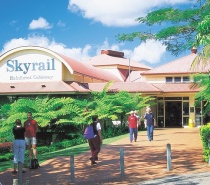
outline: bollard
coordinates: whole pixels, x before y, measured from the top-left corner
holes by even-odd
[[[121,178],[124,177],[124,151],[122,147],[120,150],[120,166]]]
[[[169,144],[167,144],[167,168],[168,172],[170,170],[172,170],[171,161],[171,145]]]
[[[74,169],[74,157],[72,154],[70,157],[70,174],[71,172],[70,178],[70,180],[73,184],[75,182],[75,178]]]
[[[13,185],[18,185],[19,183],[18,184],[18,179],[13,179]]]
[[[17,185],[22,185],[22,165],[19,161],[18,164],[18,180],[19,184]]]

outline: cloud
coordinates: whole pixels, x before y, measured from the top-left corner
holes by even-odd
[[[50,40],[50,39],[44,36],[37,36],[33,35],[35,36],[30,36],[27,38],[16,38],[9,41],[4,45],[2,50],[0,54],[2,54],[14,48],[24,46],[38,46],[43,47],[72,58],[81,61],[97,55],[100,55],[101,51],[102,50],[106,49],[107,50],[113,50],[120,51],[124,52],[124,56],[125,58],[129,58],[135,61],[139,62],[143,62],[145,61],[152,64],[160,62],[161,58],[165,54],[166,50],[166,47],[161,44],[161,43],[157,41],[151,40],[145,43],[142,43],[132,51],[133,50],[120,49],[122,48],[124,44],[122,43],[118,44],[114,43],[110,44],[106,38],[103,43],[98,43],[100,44],[92,46],[89,44],[87,44],[83,47],[73,48],[69,48],[65,45],[61,43],[56,42],[54,39]]]
[[[33,30],[36,29],[50,29],[53,27],[46,21],[47,20],[41,17],[39,17],[38,20],[32,20],[32,21],[29,25],[29,29]]]
[[[145,61],[152,64],[160,62],[162,56],[165,54],[166,50],[166,46],[162,45],[161,42],[153,40],[150,40],[145,43],[141,43],[138,47],[134,48],[134,50],[131,54],[130,52],[131,58],[132,60],[137,61]]]
[[[81,13],[83,17],[87,19],[91,19],[97,22],[99,22],[107,26],[126,26],[124,27],[137,25],[139,23],[138,22],[134,20],[139,17],[144,16],[150,11],[154,8],[156,8],[162,6],[172,5],[179,4],[194,3],[190,0],[151,0],[147,1],[139,0],[108,0],[104,1],[94,0],[69,0],[69,3],[68,8],[71,12],[76,13]]]
[[[3,46],[3,50],[0,53],[1,54],[2,54],[14,48],[24,46],[38,46],[50,49],[59,53],[77,60],[82,60],[90,57],[89,55],[90,49],[91,51],[91,46],[89,45],[84,46],[84,48],[67,48],[66,45],[62,44],[63,43],[58,43],[54,40],[50,40],[46,37],[42,36],[30,36],[27,38],[18,38],[13,39],[8,42]]]

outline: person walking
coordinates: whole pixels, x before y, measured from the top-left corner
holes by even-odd
[[[37,143],[36,134],[38,130],[38,126],[37,121],[32,118],[32,114],[33,113],[29,112],[27,114],[27,119],[24,123],[25,131],[26,129],[25,135],[25,139],[29,154],[29,156],[30,160],[35,159],[37,159],[37,148],[36,150]]]
[[[13,127],[13,131],[14,139],[15,139],[13,143],[14,153],[14,169],[12,173],[13,174],[17,174],[17,164],[19,165],[19,169],[23,172],[21,173],[25,173],[26,172],[22,170],[24,162],[25,154],[25,148],[26,148],[25,144],[25,140],[24,136],[25,134],[25,129],[26,128],[22,127],[21,120],[19,119],[18,118],[15,122],[16,125]]]
[[[90,162],[91,160],[91,165],[95,165],[97,164],[96,161],[98,161],[98,155],[100,151],[102,143],[101,124],[100,126],[100,123],[98,121],[98,116],[93,116],[92,119],[93,122],[92,123],[94,134],[94,138],[90,139],[88,139],[88,141],[91,153]]]
[[[133,141],[134,139],[135,143],[137,141],[137,137],[138,121],[137,117],[134,115],[134,111],[131,111],[130,114],[129,118],[128,116],[128,121],[130,136],[130,143],[134,142]]]
[[[147,107],[146,110],[146,112],[144,116],[145,123],[145,127],[147,130],[147,136],[149,141],[152,141],[153,139],[153,135],[154,127],[156,124],[155,120],[154,115],[152,112],[150,107]]]

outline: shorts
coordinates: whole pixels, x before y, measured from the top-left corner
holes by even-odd
[[[25,137],[26,145],[33,145],[37,144],[37,141],[35,137],[29,138]]]

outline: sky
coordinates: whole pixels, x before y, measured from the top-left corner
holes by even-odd
[[[138,23],[135,19],[146,15],[150,12],[163,7],[173,7],[177,8],[194,6],[192,0],[151,0],[147,1],[143,0],[0,0],[0,55],[11,49],[22,46],[41,46],[65,55],[77,60],[82,61],[94,56],[99,55],[101,50],[114,50],[124,52],[125,57],[135,61],[140,62],[153,68],[181,57],[190,53],[190,51],[183,53],[180,56],[176,57],[167,52],[165,47],[159,42],[152,40],[142,44],[138,39],[131,42],[119,42],[116,38],[117,34],[136,32],[140,30],[144,30],[153,29]]]

